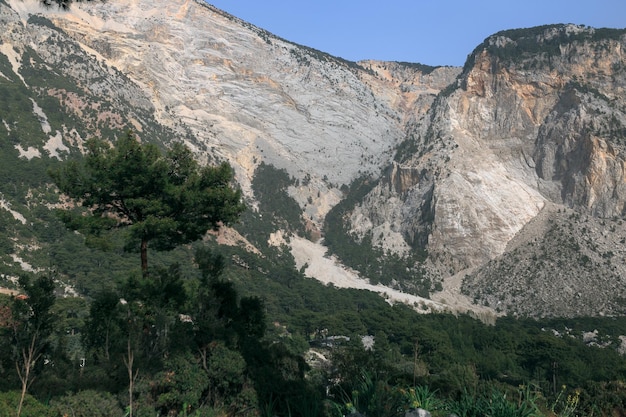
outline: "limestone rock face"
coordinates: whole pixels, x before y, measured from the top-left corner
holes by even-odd
[[[426,71],[421,68],[376,62],[352,63],[284,40],[225,13],[201,1],[188,0],[169,2],[162,1],[129,0],[96,4],[77,4],[67,13],[56,13],[52,21],[87,50],[94,51],[109,65],[119,70],[147,92],[161,122],[174,128],[182,122],[197,140],[189,143],[199,152],[215,155],[230,161],[237,170],[238,178],[245,192],[249,193],[250,178],[260,161],[285,169],[296,178],[310,176],[314,185],[309,196],[349,183],[363,173],[377,174],[392,158],[395,146],[403,139],[405,121],[414,119],[427,110],[435,95],[459,73],[458,69],[443,68]]]
[[[625,199],[626,103],[624,99],[626,68],[623,52],[626,41],[625,30],[600,30],[570,25],[561,25],[504,32],[490,37],[472,53],[457,81],[440,93],[428,113],[428,123],[417,124],[402,147],[413,151],[401,154],[351,216],[354,232],[364,237],[369,231],[359,225],[368,224],[374,245],[405,254],[417,246],[426,250],[445,276],[469,268],[461,290],[476,302],[506,312],[530,316],[620,314],[626,286],[626,270],[614,257],[623,251]]]

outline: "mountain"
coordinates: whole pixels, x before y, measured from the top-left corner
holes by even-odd
[[[623,95],[626,80],[623,52],[625,30],[596,29],[569,25],[557,25],[496,33],[475,49],[457,80],[438,97],[430,113],[430,123],[419,126],[413,135],[415,152],[402,157],[357,208],[351,219],[370,219],[373,227],[398,232],[406,241],[428,249],[430,255],[452,274],[469,268],[462,290],[476,301],[504,311],[532,315],[621,314],[624,289],[623,247],[625,114]],[[379,212],[394,213],[381,219]],[[359,230],[358,222],[352,222],[353,230]]]
[[[0,88],[0,133],[4,182],[1,186],[4,277],[9,279],[25,268],[42,269],[59,260],[52,249],[62,235],[49,208],[61,203],[44,171],[60,161],[80,155],[84,139],[95,136],[111,139],[132,128],[140,139],[165,144],[182,139],[203,162],[230,161],[249,205],[271,233],[272,244],[290,248],[298,269],[327,283],[334,272],[319,266],[322,243],[357,276],[433,299],[433,310],[457,303],[464,308],[534,316],[614,315],[623,313],[626,271],[622,263],[626,233],[622,220],[624,209],[625,69],[623,53],[626,31],[561,25],[506,31],[490,36],[470,54],[464,68],[372,61],[350,62],[277,37],[201,1],[122,1],[74,3],[69,11],[41,7],[36,0],[0,0]],[[269,237],[253,239],[248,218],[235,234],[261,252]],[[83,278],[60,273],[73,286]],[[262,216],[271,202],[279,205]]]

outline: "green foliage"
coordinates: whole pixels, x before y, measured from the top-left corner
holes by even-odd
[[[267,242],[269,234],[279,229],[286,230],[305,237],[307,234],[300,206],[287,192],[288,187],[294,185],[295,180],[290,177],[284,169],[279,169],[261,162],[255,171],[252,181],[252,187],[259,204],[259,212],[257,216],[263,219],[264,230],[259,230],[256,234],[254,228],[247,227],[254,221],[250,215],[241,220],[246,223],[245,233],[250,236],[252,241],[256,243]],[[268,246],[264,243],[261,247]]]
[[[117,309],[120,297],[116,292],[110,291],[103,291],[96,295],[91,303],[89,311],[89,317],[86,322],[85,329],[83,335],[86,348],[93,349],[107,361],[111,354],[110,350],[114,340],[118,340],[121,336],[119,329],[115,325],[115,321],[118,320],[118,313]]]
[[[391,386],[385,381],[372,377],[368,372],[363,371],[357,380],[343,392],[342,398],[344,415],[354,413],[358,413],[367,416],[394,417],[404,415],[402,392],[395,387]]]
[[[563,385],[550,409],[551,412],[555,413],[560,417],[569,417],[574,416],[577,414],[576,412],[580,402],[580,390],[576,390],[573,394],[566,395],[566,387],[567,386]]]
[[[28,333],[37,333],[43,337],[50,331],[54,317],[50,311],[55,302],[54,290],[55,286],[53,278],[44,276],[33,279],[26,275],[22,275],[19,280],[20,287],[27,297],[15,297],[13,306],[14,320],[24,326],[22,330]]]
[[[336,254],[347,265],[356,269],[367,275],[370,265],[374,265],[381,254],[372,247],[370,240],[372,238],[365,238],[360,242],[350,235],[345,217],[347,213],[351,212],[359,201],[376,186],[376,182],[369,178],[363,177],[354,181],[347,191],[343,200],[333,207],[326,217],[324,228],[324,236],[325,242],[330,252]]]
[[[71,393],[55,399],[51,403],[51,408],[61,416],[84,417],[100,417],[119,416],[123,415],[123,411],[117,399],[111,393],[92,390],[86,390],[75,393]]]
[[[194,260],[200,271],[194,274],[179,266],[158,268],[150,280],[135,276],[118,289],[97,291],[88,306],[75,300],[64,300],[52,310],[63,314],[52,329],[59,334],[73,330],[83,340],[88,364],[83,368],[62,365],[78,352],[57,334],[50,339],[63,348],[48,350],[55,365],[40,375],[41,383],[32,385],[32,392],[42,398],[58,398],[80,392],[79,387],[118,394],[125,390],[122,360],[131,317],[134,322],[136,357],[142,381],[136,392],[138,411],[155,414],[157,407],[191,415],[231,411],[257,410],[265,404],[277,415],[319,415],[324,412],[325,388],[338,375],[347,383],[341,387],[352,398],[353,387],[363,384],[356,399],[362,407],[390,412],[389,402],[399,396],[401,410],[409,406],[405,386],[432,387],[419,401],[424,404],[448,401],[449,405],[457,403],[503,415],[519,415],[522,395],[514,387],[531,382],[550,405],[557,400],[553,382],[581,388],[577,411],[588,413],[594,406],[608,411],[622,407],[626,397],[618,382],[626,377],[624,362],[616,351],[619,335],[626,333],[626,319],[618,318],[537,321],[501,318],[491,327],[466,316],[418,315],[405,305],[389,306],[380,296],[364,291],[330,288],[302,276],[294,267],[292,257],[265,258],[236,247],[218,247],[199,247]],[[292,337],[305,342],[325,335],[351,335],[351,341],[334,351],[335,371],[309,370],[301,357],[302,347],[294,349],[283,342]],[[569,328],[572,335],[597,327],[607,348],[588,347],[579,338],[555,336],[550,329]],[[365,350],[360,344],[360,335],[376,335],[375,349]],[[175,380],[188,372],[199,392],[183,390],[185,379]],[[43,386],[51,381],[64,388],[59,393]],[[194,323],[181,323],[179,313],[189,314]],[[110,339],[108,361],[104,352],[107,329]],[[269,320],[281,324],[267,332],[264,324]],[[373,382],[369,386],[359,378],[365,371]],[[330,398],[343,404],[337,389]],[[497,383],[497,396],[486,382]],[[13,369],[11,362],[3,362],[4,369]],[[17,382],[8,378],[3,387]],[[120,297],[129,302],[126,306],[119,303]],[[475,397],[463,397],[464,389]],[[552,363],[559,362],[556,375]]]
[[[243,208],[240,191],[230,188],[234,173],[226,163],[218,167],[199,167],[190,150],[176,142],[164,157],[155,145],[139,143],[131,132],[119,140],[113,148],[103,141],[92,140],[87,143],[88,154],[84,161],[71,161],[50,173],[60,190],[89,210],[90,216],[76,215],[71,209],[62,212],[65,223],[71,228],[82,231],[90,235],[98,235],[101,231],[122,227],[127,229],[125,250],[141,252],[142,272],[147,273],[147,250],[149,241],[156,250],[170,250],[182,244],[199,240],[208,229],[217,227],[218,223],[227,224],[236,220]]]
[[[68,361],[78,364],[81,359],[85,357],[85,351],[81,335],[85,327],[85,321],[88,316],[87,301],[81,297],[64,297],[56,299],[54,305],[51,309],[51,313],[55,319],[52,333],[50,339],[50,343],[53,350],[62,350]]]
[[[290,53],[298,62],[302,66],[311,66],[311,59],[315,60],[322,63],[329,63],[333,65],[343,66],[349,69],[361,72],[363,71],[375,76],[375,72],[368,67],[362,67],[359,63],[347,60],[340,57],[336,57],[308,46],[298,44],[282,39],[284,42],[293,43],[295,47],[290,49]]]
[[[243,390],[247,380],[245,372],[246,370],[246,362],[240,353],[230,349],[222,343],[216,342],[209,346],[206,362],[204,365],[209,382],[208,386],[207,401],[212,407],[224,407],[230,404],[238,402],[239,393]]]
[[[33,14],[31,15],[30,15],[27,22],[30,24],[37,25],[49,28],[55,30],[59,30],[49,19],[44,16],[37,14]]]
[[[397,64],[401,66],[410,68],[415,69],[421,72],[425,75],[432,73],[435,69],[440,68],[440,66],[432,66],[424,64],[419,63],[405,62],[396,62]]]
[[[615,415],[619,411],[626,409],[626,384],[623,379],[618,381],[591,383],[587,384],[584,390],[578,390],[580,393],[580,401],[578,408],[580,415],[602,415],[602,413],[609,415]]]
[[[425,259],[425,253],[418,249],[404,257],[389,253],[385,253],[382,249],[373,247],[371,233],[359,239],[350,232],[347,218],[360,200],[376,186],[376,181],[366,177],[362,177],[354,181],[346,193],[344,199],[332,208],[325,218],[324,231],[324,240],[329,252],[338,256],[344,264],[358,271],[374,284],[380,283],[387,285],[395,282],[408,292],[427,297],[435,285],[424,273],[420,265]]]
[[[12,341],[13,361],[24,392],[29,388],[36,374],[42,373],[43,365],[43,355],[49,351],[49,342],[48,338],[53,329],[53,321],[55,317],[51,310],[55,302],[54,289],[54,282],[52,278],[44,276],[39,277],[33,280],[28,276],[22,276],[19,280],[20,287],[25,295],[14,297],[11,304],[12,316]]]
[[[151,384],[151,388],[156,398],[156,407],[163,416],[179,410],[185,412],[189,410],[197,408],[200,404],[203,395],[203,391],[207,388],[209,381],[207,374],[203,371],[197,360],[192,354],[187,353],[174,356],[165,360],[163,366],[163,370],[156,374]]]
[[[408,408],[421,408],[432,412],[440,409],[443,407],[443,403],[437,396],[437,390],[431,390],[428,386],[424,385],[425,386],[418,386],[412,387],[403,392],[406,404]]]
[[[409,134],[396,148],[396,152],[394,156],[394,161],[401,163],[407,159],[413,156],[418,152],[419,146],[418,140],[413,134]]]
[[[264,300],[268,318],[285,326],[291,334],[301,335],[308,340],[322,339],[325,328],[328,335],[343,335],[354,336],[349,345],[338,350],[334,360],[340,376],[357,375],[363,368],[376,375],[388,375],[391,383],[403,386],[413,383],[415,363],[419,369],[417,381],[435,389],[444,397],[460,395],[464,389],[478,387],[485,381],[497,381],[514,386],[534,382],[547,397],[553,394],[553,360],[558,360],[557,383],[572,386],[582,386],[595,380],[602,381],[620,380],[626,375],[626,371],[616,350],[619,345],[616,338],[626,330],[626,319],[617,318],[542,320],[523,320],[504,317],[497,320],[495,326],[489,326],[467,316],[438,315],[419,315],[404,305],[387,306],[383,298],[369,292],[325,287],[314,281],[303,277],[294,270],[290,280],[272,278],[287,272],[288,265],[277,265],[272,261],[245,252],[237,248],[221,248],[227,259],[236,258],[246,264],[246,268],[226,261],[224,273],[242,293],[259,296]],[[580,338],[556,337],[549,328],[562,331],[569,327],[573,335],[596,328],[608,337],[603,343],[615,339],[615,344],[603,349],[585,345]],[[383,331],[390,346],[384,352],[366,351],[359,347],[358,336],[367,334],[380,336]],[[418,356],[414,362],[416,340]]]
[[[517,393],[517,398],[508,399],[506,394],[499,390],[493,388],[485,392],[475,393],[465,391],[458,400],[450,401],[447,409],[460,417],[481,417],[485,416],[502,417],[529,417],[542,416],[536,404],[537,400],[535,394],[528,390],[521,391]]]
[[[157,268],[150,278],[131,276],[124,287],[123,292],[124,296],[127,300],[147,302],[156,310],[173,311],[180,311],[187,298],[183,283],[183,279],[180,264],[173,264],[168,268]]]
[[[518,63],[526,60],[530,62],[541,60],[548,60],[552,57],[561,56],[561,45],[577,42],[598,42],[608,40],[618,40],[626,33],[626,29],[612,29],[606,28],[594,29],[588,28],[582,31],[570,31],[566,30],[567,25],[561,24],[546,25],[520,29],[513,29],[501,31],[489,37],[472,52],[465,64],[463,72],[469,71],[474,64],[476,56],[485,49],[492,55],[505,62]],[[513,41],[502,45],[497,45],[491,41],[498,37],[504,37]]]
[[[40,402],[32,396],[27,394],[22,405],[21,417],[56,417],[56,412],[50,407],[48,407]],[[20,392],[16,391],[9,391],[5,392],[0,392],[0,416],[14,416],[16,413],[20,399]]]
[[[168,357],[172,352],[184,351],[191,338],[186,335],[187,327],[178,317],[188,296],[182,285],[182,277],[178,265],[173,265],[169,268],[157,271],[149,277],[131,275],[121,289],[124,301],[117,304],[118,326],[124,336],[128,336],[123,338],[124,343],[118,344],[118,350],[123,351],[126,341],[130,340],[133,345],[137,359],[145,361],[144,366],[160,366],[159,359]],[[178,346],[178,342],[183,342],[182,346]]]

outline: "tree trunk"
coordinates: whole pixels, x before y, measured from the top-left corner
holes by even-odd
[[[16,414],[17,417],[20,417],[28,385],[28,381],[30,376],[30,365],[26,365],[23,374],[20,371],[18,367],[18,373],[22,384],[20,398]]]
[[[107,320],[107,322],[105,334],[105,357],[107,361],[108,362],[110,358],[109,353],[109,344],[110,346],[109,338],[111,323],[112,320]]]
[[[141,242],[141,247],[140,251],[141,259],[141,266],[142,274],[144,278],[147,276],[148,272],[148,263],[147,254],[148,246],[148,242],[144,237]]]
[[[16,414],[17,417],[20,417],[23,405],[23,404],[27,390],[27,385],[24,380],[23,382],[22,380],[22,387],[20,397]],[[28,371],[25,377],[28,378]]]
[[[130,335],[127,342],[127,353],[123,360],[128,372],[129,382],[128,395],[129,393],[129,409],[128,416],[133,417],[133,409],[134,405],[133,398],[134,385],[138,375],[139,370],[133,370],[134,360],[134,353],[131,347]]]
[[[26,393],[27,393],[28,387],[32,381],[31,375],[31,371],[34,364],[39,358],[40,355],[37,352],[36,345],[38,333],[36,332],[32,337],[28,347],[22,349],[22,356],[23,364],[21,365],[16,361],[16,368],[21,384],[21,390],[20,399],[18,404],[18,408],[16,413],[17,417],[21,416],[22,409]]]

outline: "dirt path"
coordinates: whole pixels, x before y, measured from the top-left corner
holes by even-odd
[[[6,287],[0,287],[0,294],[13,295],[15,295],[19,293],[19,291],[14,289],[4,288]]]

